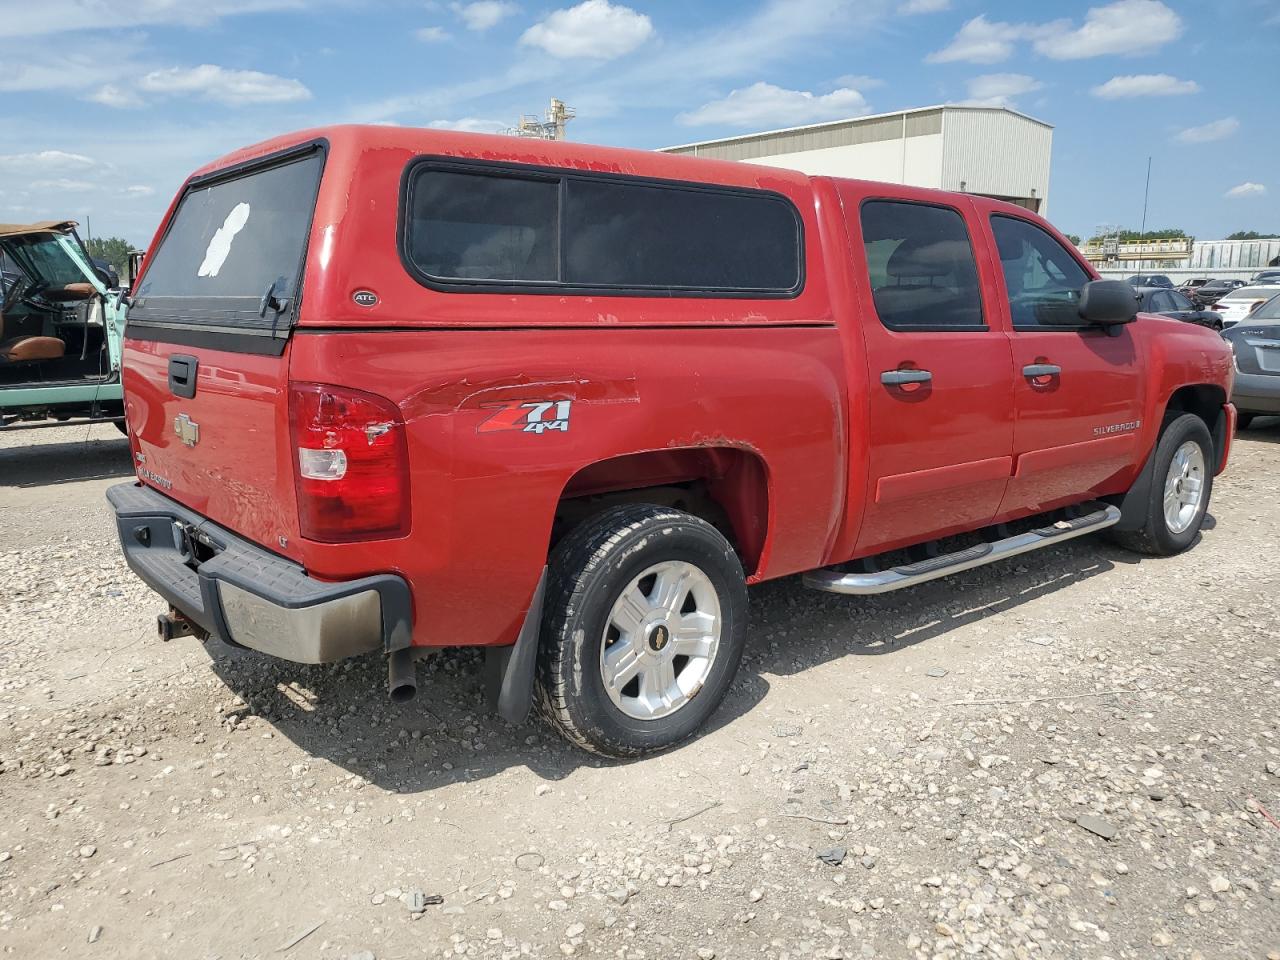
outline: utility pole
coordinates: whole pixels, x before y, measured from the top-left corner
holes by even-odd
[[[1146,185],[1144,191],[1144,199],[1142,219],[1141,234],[1145,234],[1145,226],[1147,218],[1151,170],[1152,164],[1152,157],[1149,155],[1146,179]]]

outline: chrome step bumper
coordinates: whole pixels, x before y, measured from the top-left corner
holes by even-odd
[[[1120,509],[1110,505],[1100,505],[1101,509],[1071,520],[1040,528],[990,543],[984,543],[959,551],[878,572],[847,573],[831,568],[812,571],[804,575],[803,582],[808,588],[841,594],[862,595],[880,594],[912,586],[1046,547],[1115,525],[1121,518]]]

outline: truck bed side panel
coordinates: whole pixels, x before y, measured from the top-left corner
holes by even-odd
[[[765,465],[769,497],[767,538],[756,580],[794,573],[820,565],[841,513],[843,492],[844,386],[838,332],[830,326],[758,327],[695,327],[660,331],[628,329],[296,332],[291,348],[290,376],[298,380],[322,380],[341,369],[343,385],[379,393],[399,404],[407,423],[413,491],[413,530],[405,539],[336,546],[305,542],[303,561],[313,575],[332,580],[378,571],[399,573],[412,582],[416,600],[415,643],[437,645],[513,643],[547,555],[556,505],[572,476],[588,465],[629,454],[677,449],[730,448],[758,456]],[[566,429],[521,430],[521,404],[569,402]]]

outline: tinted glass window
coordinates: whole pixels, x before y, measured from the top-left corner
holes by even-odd
[[[553,282],[558,279],[557,229],[559,184],[554,179],[532,179],[432,170],[427,170],[415,179],[409,197],[407,254],[416,266],[430,277],[459,280]]]
[[[1271,320],[1280,319],[1280,295],[1272,299],[1256,310],[1249,316],[1248,320]]]
[[[991,222],[1002,265],[1013,324],[1016,329],[1057,328],[1079,328],[1078,303],[1081,289],[1090,278],[1073,256],[1047,232],[1028,222],[1014,217],[994,216]]]
[[[892,329],[910,329],[984,328],[976,265],[970,239],[962,216],[955,209],[896,201],[868,201],[861,206],[861,217],[866,264],[876,310],[883,325]]]
[[[787,203],[765,196],[753,196],[596,180],[569,179],[567,186],[564,228],[564,282],[575,285],[714,290],[787,290],[798,286],[800,246],[796,218]]]
[[[1166,312],[1174,309],[1172,298],[1166,293],[1161,291],[1157,291],[1150,294],[1149,296],[1147,309],[1156,312]]]
[[[1175,291],[1168,294],[1171,301],[1173,309],[1181,311],[1193,311],[1195,308],[1191,301],[1184,295]]]
[[[147,265],[130,319],[191,321],[240,326],[271,326],[277,315],[258,306],[269,290],[281,302],[295,299],[324,157],[317,152],[305,158],[189,190],[182,198],[166,234]]]
[[[759,191],[736,192],[549,172],[529,175],[506,171],[478,172],[447,170],[428,164],[413,174],[407,202],[404,243],[408,260],[429,279],[507,285],[539,284],[602,291],[680,291],[750,295],[791,294],[799,289],[802,276],[801,227],[793,206],[781,199]]]

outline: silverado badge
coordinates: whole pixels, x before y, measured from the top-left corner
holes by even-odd
[[[181,413],[174,420],[174,431],[183,444],[189,447],[194,447],[199,441],[199,424],[193,421],[186,413]]]

